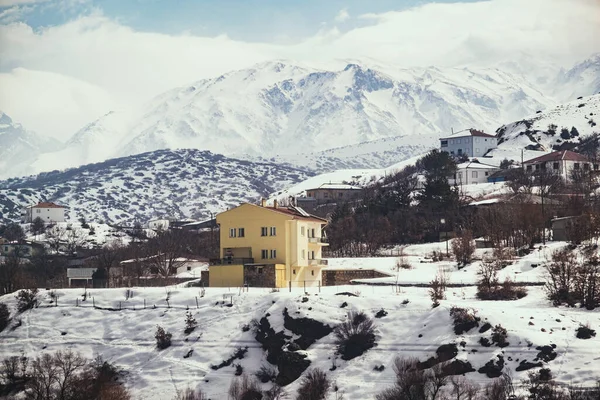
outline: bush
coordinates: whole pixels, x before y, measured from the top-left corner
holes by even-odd
[[[27,310],[32,309],[38,305],[38,301],[37,296],[38,291],[35,287],[34,289],[24,289],[19,291],[16,297],[17,299],[17,310],[21,313]]]
[[[395,358],[393,367],[396,377],[395,385],[376,395],[376,400],[394,400],[403,399],[433,400],[440,396],[442,387],[446,386],[448,380],[442,372],[443,364],[437,364],[431,368],[425,369],[419,368],[419,363],[418,359],[414,358],[405,359],[401,358]]]
[[[10,321],[10,313],[6,304],[2,303],[0,303],[0,332],[2,332],[8,325]]]
[[[327,377],[326,373],[319,369],[315,368],[307,373],[303,378],[298,389],[296,400],[324,400],[331,385],[331,383]]]
[[[260,386],[256,380],[249,378],[246,374],[242,374],[239,378],[236,378],[231,382],[228,393],[231,400],[262,400],[262,394]]]
[[[492,260],[483,260],[478,272],[479,278],[477,285],[477,297],[482,300],[514,300],[522,298],[527,295],[527,290],[523,287],[516,286],[513,281],[508,278],[500,285],[497,275],[498,269],[502,268],[502,261],[498,259]]]
[[[492,343],[496,344],[499,347],[505,347],[509,345],[509,344],[506,339],[508,335],[507,330],[503,327],[500,325],[496,325],[492,330],[492,335],[491,337]]]
[[[186,319],[185,323],[186,327],[184,331],[185,334],[189,334],[195,330],[197,326],[197,322],[190,311],[189,310],[186,314]]]
[[[439,306],[439,300],[443,300],[445,297],[446,284],[447,284],[444,274],[440,272],[440,273],[436,274],[435,278],[430,282],[430,286],[429,293],[432,303],[433,308]]]
[[[170,332],[166,332],[161,326],[157,326],[157,329],[155,333],[156,344],[158,349],[162,350],[167,348],[171,346],[171,341],[172,335]]]
[[[375,345],[375,336],[374,321],[362,312],[350,312],[348,315],[348,320],[342,323],[333,331],[336,338],[335,342],[338,347],[337,350],[343,360],[350,360],[361,355],[366,351]]]
[[[460,234],[457,238],[452,241],[452,250],[459,268],[465,266],[471,262],[473,255],[475,251],[475,244],[472,235],[470,231],[466,230]]]
[[[589,339],[596,336],[596,332],[587,325],[581,325],[577,330],[576,337],[580,339]]]
[[[262,365],[260,369],[255,373],[255,376],[259,379],[261,383],[265,383],[269,382],[274,381],[277,375],[277,372],[275,368],[267,364],[268,365]]]
[[[472,309],[467,309],[453,306],[450,310],[450,315],[453,321],[454,330],[455,334],[459,335],[472,329],[479,326],[480,318],[476,316],[476,311]]]

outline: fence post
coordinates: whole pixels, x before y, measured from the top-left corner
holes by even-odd
[[[121,310],[121,301],[119,301],[119,310]]]
[[[199,308],[198,299],[197,295],[195,298],[197,307],[197,310]]]
[[[80,306],[79,305],[79,301],[77,296],[76,298],[76,307]]]
[[[143,300],[144,310],[146,307],[146,302],[144,298]]]
[[[320,294],[321,288],[321,280],[319,280],[318,283],[318,291]]]
[[[292,286],[292,282],[290,281],[292,280],[288,281],[289,285],[289,292],[291,292]]]
[[[306,292],[306,280],[303,281],[304,289],[305,294]]]
[[[95,309],[95,297],[92,297],[93,302],[93,306]]]

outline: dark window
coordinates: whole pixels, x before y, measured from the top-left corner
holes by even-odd
[[[314,270],[311,270],[311,275],[314,276]]]
[[[238,231],[238,237],[245,237],[245,229],[243,228],[239,228]]]
[[[559,168],[559,164],[560,163],[557,162],[553,163],[553,168],[554,170],[558,170]]]
[[[574,163],[574,168],[575,170],[579,170],[580,168],[580,164],[578,163]]]
[[[236,229],[234,228],[230,228],[229,237],[231,238],[235,238],[236,236]]]
[[[296,271],[297,270],[293,269],[293,275],[296,275]]]
[[[442,140],[441,143],[441,147],[447,147],[448,145],[448,141],[446,140]]]
[[[269,258],[274,259],[276,258],[276,250],[271,250],[270,255],[272,256]]]
[[[270,236],[276,236],[276,227],[271,227],[270,230]]]
[[[263,267],[257,267],[257,272],[261,274],[263,273]]]
[[[540,165],[539,164],[535,164],[535,170],[539,170],[540,169]]]
[[[585,170],[589,170],[589,164],[585,163],[584,165],[583,163],[583,169]]]
[[[594,170],[598,170],[599,168],[599,164],[594,164],[593,167]]]
[[[546,170],[546,163],[542,163],[544,164],[541,164],[541,168],[542,170]]]
[[[261,236],[267,236],[268,232],[268,228],[266,227],[261,227]]]
[[[527,165],[526,170],[528,171],[532,171],[532,166],[531,165]]]

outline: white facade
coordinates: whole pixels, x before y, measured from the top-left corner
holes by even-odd
[[[169,229],[170,221],[171,220],[165,219],[155,219],[157,220],[152,220],[148,222],[148,228],[151,229],[156,230],[160,230],[164,231]]]
[[[540,171],[549,171],[562,177],[565,182],[570,182],[573,171],[581,170],[586,171],[593,170],[597,171],[599,169],[599,165],[591,162],[585,157],[577,153],[569,151],[558,151],[526,161],[523,164],[525,171],[530,174],[533,174]]]
[[[34,220],[39,217],[46,223],[50,223],[65,222],[65,213],[66,207],[60,206],[53,203],[47,202],[43,202],[36,205],[25,208],[22,213],[23,221],[25,223],[30,223]]]
[[[457,171],[454,177],[448,180],[450,185],[466,185],[486,183],[489,176],[500,169],[499,167],[485,164],[475,161],[471,161],[463,163],[457,165]]]
[[[449,137],[443,138],[440,139],[440,150],[450,153],[451,155],[458,156],[465,155],[469,157],[480,157],[485,155],[490,150],[497,148],[497,138],[494,136],[486,134],[482,132],[471,129],[466,132],[458,133]]]

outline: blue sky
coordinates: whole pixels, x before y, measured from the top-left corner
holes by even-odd
[[[11,7],[20,8],[19,17],[11,17],[20,20],[35,28],[60,25],[79,16],[99,11],[104,15],[136,30],[175,34],[184,32],[195,35],[210,36],[225,34],[234,39],[249,41],[278,42],[295,41],[335,24],[341,31],[368,24],[368,20],[355,17],[367,14],[379,14],[391,11],[399,11],[432,2],[424,0],[229,0],[49,0],[0,0],[0,5],[7,4],[2,9],[6,10]],[[436,3],[459,3],[455,0],[437,0]],[[485,0],[462,0],[465,3]]]

